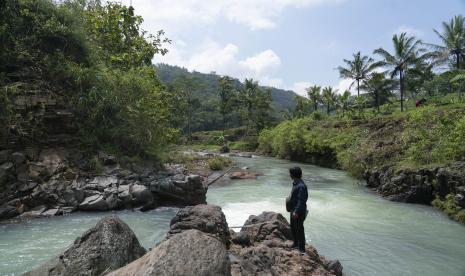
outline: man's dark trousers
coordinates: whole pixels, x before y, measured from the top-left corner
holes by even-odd
[[[304,226],[303,224],[305,219],[305,215],[299,214],[298,213],[298,218],[294,219],[293,217],[292,219],[292,214],[291,212],[290,225],[292,234],[294,241],[294,246],[296,246],[301,252],[305,252],[305,243],[306,243],[304,230]]]

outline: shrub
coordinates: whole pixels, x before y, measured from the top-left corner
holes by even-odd
[[[221,170],[228,166],[232,163],[231,159],[221,156],[215,156],[208,161],[209,166],[211,170]]]

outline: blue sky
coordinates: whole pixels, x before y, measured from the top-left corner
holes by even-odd
[[[174,42],[168,47],[170,51],[165,57],[157,56],[154,61],[176,65],[206,73],[214,71],[222,75],[229,75],[239,78],[252,77],[264,85],[270,85],[303,93],[305,87],[313,84],[334,86],[342,90],[348,87],[349,80],[340,80],[336,68],[342,64],[342,58],[350,58],[353,53],[359,50],[369,56],[375,48],[382,47],[390,51],[392,34],[404,31],[427,42],[437,43],[438,39],[431,29],[435,28],[440,30],[442,21],[449,21],[454,15],[465,14],[465,0],[259,0],[156,0],[132,0],[137,14],[142,15],[145,20],[143,28],[153,33],[157,30],[164,29],[167,35]],[[130,0],[124,0],[123,3],[128,4]]]

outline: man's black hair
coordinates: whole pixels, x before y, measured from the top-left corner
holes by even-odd
[[[301,178],[302,176],[302,171],[300,167],[292,167],[294,168],[290,168],[289,170],[291,177],[296,178]]]

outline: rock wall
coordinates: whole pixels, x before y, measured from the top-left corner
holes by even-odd
[[[186,171],[181,167],[173,167],[161,172],[151,164],[139,164],[120,161],[115,157],[101,152],[95,157],[84,156],[78,149],[52,148],[44,149],[28,148],[23,151],[0,150],[0,220],[16,217],[29,218],[58,215],[78,210],[89,211],[100,211],[140,207],[144,210],[166,205],[184,206],[205,203],[207,189],[198,176],[186,175]],[[101,172],[97,173],[94,167],[97,163],[100,167]]]

